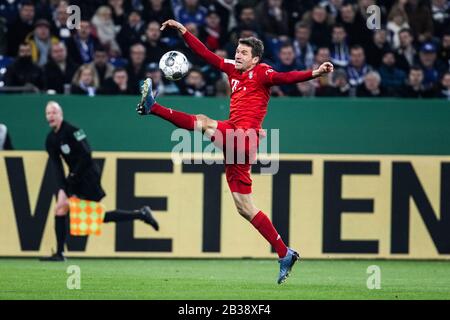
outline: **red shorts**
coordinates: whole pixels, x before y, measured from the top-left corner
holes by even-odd
[[[211,139],[217,147],[223,150],[225,161],[225,172],[228,184],[231,192],[237,192],[243,194],[248,194],[252,192],[251,164],[255,162],[257,150],[259,142],[259,138],[257,130],[251,129],[238,129],[231,121],[218,121],[218,126],[214,135]]]

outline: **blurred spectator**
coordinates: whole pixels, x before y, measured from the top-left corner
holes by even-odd
[[[236,8],[240,0],[216,0],[213,5],[214,9],[220,17],[221,21],[221,29],[225,31],[231,30],[237,26],[236,16],[239,16],[242,12],[242,6],[239,5],[241,7],[240,12],[236,12]],[[210,7],[211,9],[211,4]]]
[[[338,24],[333,27],[332,32],[332,40],[330,58],[331,56],[331,61],[336,67],[340,67],[344,68],[348,66],[349,60],[349,48],[347,42],[347,35],[345,30],[343,26]]]
[[[439,38],[443,35],[444,31],[450,26],[450,4],[448,0],[432,0],[431,7],[432,16],[434,28],[434,35]]]
[[[10,25],[11,24],[15,22],[18,18],[19,12],[19,6],[23,4],[24,1],[19,2],[19,1],[0,0],[0,17],[2,17],[6,20],[6,24]]]
[[[328,47],[319,47],[315,55],[315,61],[312,67],[313,70],[319,68],[321,64],[322,64],[331,60],[330,57],[330,51]],[[312,81],[315,87],[315,89],[316,95],[320,95],[326,86],[329,86],[332,82],[332,73],[328,73],[328,74],[322,76],[314,79]]]
[[[100,45],[98,39],[94,37],[91,33],[91,23],[86,20],[80,20],[80,28],[76,30],[76,34],[68,40],[67,45],[68,52],[69,56],[75,63],[80,65],[86,63],[90,63],[93,59],[94,52]]]
[[[329,47],[331,43],[331,22],[329,18],[325,8],[317,4],[313,9],[309,17],[308,14],[304,17],[303,21],[309,24],[311,32],[310,41],[314,46],[319,47]]]
[[[104,84],[99,90],[99,94],[114,95],[131,95],[135,94],[133,90],[129,87],[127,71],[123,68],[119,67],[114,70],[111,78],[106,79]]]
[[[95,96],[98,88],[99,88],[99,83],[97,74],[92,66],[88,64],[83,64],[85,65],[80,66],[73,77],[71,89],[71,93],[74,94],[91,96]]]
[[[228,38],[229,42],[225,46],[232,44],[237,44],[240,32],[244,30],[251,30],[257,37],[261,37],[258,35],[261,34],[260,27],[256,18],[255,9],[250,6],[245,6],[241,8],[239,14],[238,25],[230,30]]]
[[[44,19],[48,21],[52,20],[53,15],[57,5],[60,0],[52,0],[54,1],[48,0],[34,0],[35,8],[35,13],[36,11],[35,17],[38,19]]]
[[[324,7],[332,18],[333,18],[334,21],[338,16],[341,8],[344,4],[344,0],[322,0],[321,2],[320,0],[320,5]]]
[[[144,4],[143,19],[146,21],[158,21],[161,25],[165,21],[169,19],[173,19],[174,17],[171,8],[169,0],[147,0]]]
[[[73,77],[78,67],[75,63],[68,59],[66,47],[63,42],[60,42],[52,44],[50,54],[50,59],[44,67],[44,86],[45,90],[53,90],[59,94],[65,93],[64,91],[65,85],[70,85]]]
[[[433,33],[433,22],[429,3],[425,0],[399,0],[397,4],[404,9],[408,16],[408,20],[412,30],[414,36],[420,43],[431,40]]]
[[[123,57],[129,57],[129,50],[130,46],[141,41],[141,37],[144,35],[146,26],[144,21],[141,18],[141,14],[137,11],[131,11],[128,16],[128,20],[122,27],[120,31],[117,36],[117,41],[120,47]]]
[[[321,92],[317,94],[317,96],[332,97],[346,97],[350,96],[351,88],[348,82],[346,71],[342,69],[336,69],[332,74],[333,79],[333,83],[323,88]]]
[[[309,26],[306,24],[299,22],[295,27],[295,38],[293,44],[295,51],[296,58],[297,64],[301,69],[310,69],[314,62],[314,50],[313,46],[310,42],[310,34],[311,32]]]
[[[152,80],[152,84],[153,94],[160,96],[165,95],[166,93],[166,88],[162,78],[162,73],[157,63],[153,62],[151,62],[146,66],[145,73],[145,78],[151,78]]]
[[[71,30],[67,26],[68,19],[69,17],[69,13],[67,13],[68,3],[67,1],[61,1],[56,8],[54,13],[53,18],[51,25],[51,33],[57,36],[61,40],[67,41],[67,39],[71,37]]]
[[[372,38],[371,33],[367,28],[366,24],[366,20],[364,20],[358,12],[356,12],[355,8],[350,2],[346,2],[341,8],[337,20],[337,22],[343,25],[346,31],[348,38],[348,44],[351,46],[357,44],[366,48],[367,48],[370,43]]]
[[[120,55],[120,48],[116,40],[116,29],[114,23],[112,19],[112,11],[110,7],[106,6],[100,6],[97,10],[91,21],[95,29],[95,33],[97,36],[100,42],[107,50],[110,56],[116,57]]]
[[[179,94],[179,89],[175,81],[164,81],[162,72],[159,68],[158,64],[154,62],[147,64],[145,78],[151,78],[153,82],[153,90],[154,94],[158,96],[165,95],[170,95]]]
[[[141,12],[141,15],[145,9],[145,5],[144,7],[145,0],[128,0],[126,3],[126,11],[130,12],[131,11],[137,11]]]
[[[36,22],[35,27],[33,33],[31,33],[25,38],[25,42],[30,44],[32,52],[32,58],[33,62],[42,67],[47,63],[48,59],[50,53],[51,45],[59,42],[58,38],[51,35],[50,32],[50,24],[47,20],[41,19]]]
[[[176,20],[184,25],[189,23],[193,23],[197,25],[197,26],[201,26],[205,24],[205,19],[207,14],[207,10],[204,6],[200,5],[200,0],[171,0],[173,12]]]
[[[184,79],[180,83],[180,93],[183,95],[198,97],[208,96],[212,95],[212,89],[206,83],[203,77],[203,75],[198,69],[192,68]]]
[[[377,71],[369,71],[364,77],[364,83],[357,87],[356,96],[359,97],[369,97],[373,98],[378,97],[386,97],[387,95],[386,91],[381,85],[381,78]]]
[[[411,66],[414,65],[417,58],[417,54],[416,50],[413,45],[413,40],[414,40],[411,29],[402,29],[399,33],[399,39],[400,45],[397,51],[397,65],[403,70],[408,73]]]
[[[0,123],[0,151],[5,150],[13,150],[13,148],[10,136],[7,128],[5,124]]]
[[[350,48],[350,59],[349,64],[347,68],[347,72],[349,84],[353,87],[355,87],[363,83],[365,75],[372,70],[371,66],[366,64],[365,55],[364,49],[360,46],[356,45]]]
[[[167,45],[161,41],[161,33],[160,29],[161,25],[156,21],[152,21],[148,23],[146,30],[143,43],[145,47],[147,56],[146,55],[146,59],[150,62],[159,62],[161,56],[169,50]]]
[[[260,24],[265,36],[269,38],[278,38],[279,36],[283,36],[287,37],[289,34],[288,14],[286,10],[282,6],[284,0],[263,0],[256,8],[256,16],[257,14],[259,24]],[[281,39],[282,41],[287,39]]]
[[[145,75],[146,63],[146,48],[142,44],[138,43],[133,45],[130,49],[130,58],[129,62],[126,67],[126,69],[128,76],[128,84],[132,92],[136,94],[140,94],[139,81],[144,79]]]
[[[409,29],[408,17],[405,11],[400,8],[401,7],[396,6],[390,11],[388,18],[388,22],[386,27],[390,34],[391,44],[392,49],[398,49],[400,46],[399,32],[403,29]]]
[[[3,56],[7,54],[7,23],[5,18],[0,16],[0,56]]]
[[[223,45],[223,39],[220,35],[225,33],[221,29],[220,17],[216,11],[208,11],[206,18],[206,22],[205,26],[199,28],[200,38],[205,45],[212,51],[217,49]]]
[[[440,84],[440,86],[438,90],[437,97],[442,98],[446,98],[444,99],[450,100],[450,73],[448,70],[442,77]]]
[[[208,85],[214,88],[215,86],[217,89],[217,83],[220,82],[225,82],[228,87],[228,83],[226,74],[211,65],[207,64],[199,68],[202,73],[207,84]],[[217,49],[214,53],[221,57],[225,59],[228,57],[226,51],[222,49]]]
[[[125,24],[127,19],[126,18],[126,13],[124,7],[124,0],[108,0],[108,4],[111,10],[113,24],[116,26],[121,26]]]
[[[102,86],[104,85],[106,79],[112,77],[114,69],[114,66],[109,62],[108,61],[108,57],[107,53],[105,49],[101,47],[100,47],[95,50],[93,62],[90,63],[91,67],[94,68],[97,74],[99,81],[99,85]]]
[[[289,43],[285,43],[280,49],[278,56],[277,63],[273,66],[276,71],[281,72],[286,72],[293,71],[299,69],[296,63],[295,55],[293,46]],[[295,83],[290,85],[282,85],[276,88],[273,88],[272,90],[277,96],[292,95],[297,90]]]
[[[294,34],[295,29],[295,25],[300,21],[307,12],[311,10],[317,4],[318,0],[287,0],[283,4],[288,14],[289,28],[289,34]]]
[[[252,29],[258,32],[260,31],[259,29],[260,27],[258,22],[256,18],[255,10],[253,7],[249,6],[248,7],[244,7],[240,10],[238,24],[236,27],[241,29],[243,28],[247,28]]]
[[[406,83],[401,90],[400,96],[404,98],[427,98],[432,97],[432,90],[425,88],[422,82],[424,78],[423,70],[418,66],[412,66],[409,72],[407,85]]]
[[[43,89],[43,74],[41,69],[37,65],[33,63],[32,58],[32,53],[30,44],[24,43],[19,46],[18,53],[18,57],[7,69],[5,76],[5,86],[21,86],[32,85],[39,89]]]
[[[72,5],[76,5],[80,7],[81,17],[82,20],[88,20],[94,15],[96,11],[100,6],[105,5],[105,0],[88,0],[90,1],[82,0],[70,0],[70,4]]]
[[[376,69],[380,66],[383,54],[385,51],[390,50],[390,46],[387,37],[387,31],[384,29],[377,29],[373,34],[373,40],[371,44],[367,48],[366,53],[367,63]]]
[[[441,44],[441,50],[439,55],[439,59],[444,63],[446,64],[447,71],[448,70],[450,70],[450,28],[443,34]]]
[[[19,11],[19,15],[18,19],[11,23],[8,27],[7,44],[8,42],[8,52],[7,50],[9,56],[14,56],[18,53],[19,46],[24,40],[27,35],[32,32],[34,27],[33,25],[35,14],[35,7],[32,1],[24,1],[20,4]]]
[[[445,66],[441,61],[437,59],[437,48],[433,43],[429,42],[424,44],[423,44],[420,50],[419,55],[419,63],[422,68],[424,75],[423,83],[426,88],[430,88],[439,81],[442,74],[446,71]]]
[[[396,67],[396,58],[393,50],[388,50],[383,54],[382,63],[378,70],[382,80],[381,85],[389,90],[393,93],[398,91],[405,83],[406,79],[406,73],[402,70]]]
[[[293,96],[306,97],[315,97],[315,88],[313,84],[309,81],[304,81],[306,82],[300,82],[296,84],[297,91],[293,94]]]

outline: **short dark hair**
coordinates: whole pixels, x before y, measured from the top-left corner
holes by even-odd
[[[410,72],[413,71],[419,71],[423,73],[423,72],[422,68],[418,65],[414,65],[410,68]]]
[[[19,5],[19,9],[21,9],[25,6],[31,6],[35,7],[34,3],[30,0],[24,0],[20,2]]]
[[[240,38],[238,42],[240,44],[248,46],[252,48],[251,53],[252,53],[252,57],[259,57],[259,61],[261,61],[264,53],[264,46],[263,42],[255,37],[250,37],[246,38]]]
[[[113,75],[114,75],[119,72],[125,72],[128,76],[128,73],[126,69],[127,68],[121,67],[116,67],[113,71]]]
[[[360,45],[356,44],[350,47],[350,52],[354,50],[357,50],[362,49],[363,51],[364,52],[365,52],[364,48]]]
[[[399,30],[398,34],[406,32],[410,34],[412,37],[413,33],[412,35],[412,30],[409,28],[403,28]]]

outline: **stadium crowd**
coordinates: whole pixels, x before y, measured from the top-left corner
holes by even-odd
[[[327,76],[294,85],[273,87],[273,96],[362,97],[450,98],[450,1],[446,0],[189,0],[34,0],[0,0],[0,92],[12,92],[26,88],[38,92],[76,94],[93,96],[103,94],[139,94],[138,81],[148,76],[152,78],[160,94],[175,94],[195,96],[227,96],[230,90],[225,75],[205,63],[191,52],[174,30],[160,31],[160,24],[171,17],[182,23],[210,49],[222,57],[232,58],[239,37],[258,36],[265,44],[265,61],[278,71],[302,70],[316,67],[327,60],[335,64],[335,72]],[[176,82],[165,81],[158,66],[159,58],[169,49],[184,52],[193,66],[184,80]],[[376,4],[380,9],[380,28],[372,29],[367,28],[367,20],[371,15],[366,8]],[[66,21],[73,19],[66,9],[71,5],[79,6],[81,14],[79,28],[70,28]]]

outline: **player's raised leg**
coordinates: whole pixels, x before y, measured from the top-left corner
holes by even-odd
[[[141,91],[142,95],[141,100],[137,107],[136,111],[141,115],[145,115],[152,114],[157,116],[170,122],[176,126],[183,129],[192,130],[196,129],[201,130],[212,136],[212,135],[217,127],[217,121],[211,119],[203,115],[195,115],[189,114],[169,108],[167,108],[157,103],[152,88],[152,79],[146,78],[141,85]]]
[[[234,202],[239,213],[242,216],[250,222],[271,245],[276,251],[279,257],[280,269],[278,280],[278,284],[284,282],[289,275],[294,264],[300,258],[298,253],[287,247],[273,225],[269,218],[260,210],[254,205],[251,193],[245,194],[237,192],[232,192]]]

